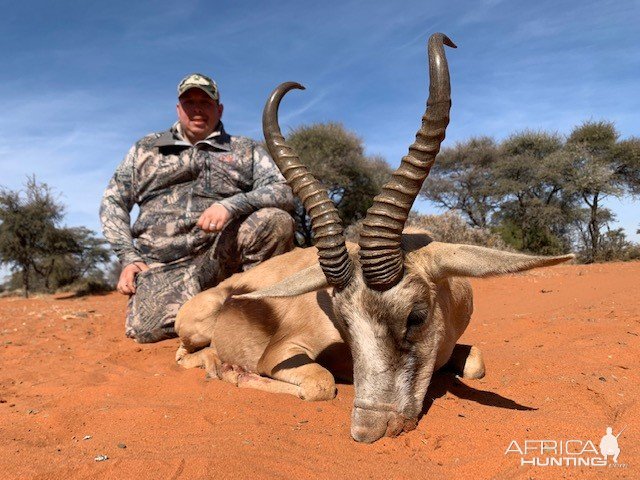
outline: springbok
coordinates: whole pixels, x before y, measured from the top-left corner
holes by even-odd
[[[368,211],[358,245],[346,243],[338,214],[327,194],[285,142],[278,125],[277,113],[281,99],[291,89],[304,87],[292,81],[278,86],[267,101],[263,116],[263,127],[269,151],[294,191],[301,198],[313,222],[316,248],[298,249],[269,260],[251,270],[233,276],[188,301],[179,311],[175,326],[182,342],[175,357],[183,367],[204,367],[209,374],[241,386],[294,394],[305,400],[327,400],[336,395],[334,376],[354,382],[355,392],[350,435],[357,441],[371,442],[415,428],[433,372],[447,364],[465,378],[482,378],[485,368],[479,349],[455,344],[468,325],[473,307],[471,286],[464,277],[484,277],[552,265],[569,260],[574,256],[538,257],[498,251],[476,246],[438,243],[424,234],[402,235],[403,228],[412,205],[437,155],[449,120],[450,84],[444,45],[456,47],[444,34],[433,34],[428,43],[430,90],[422,125],[409,152]]]

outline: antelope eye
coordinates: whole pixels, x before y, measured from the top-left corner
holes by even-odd
[[[425,306],[419,305],[413,308],[413,309],[407,318],[407,331],[409,331],[413,328],[421,326],[425,322],[428,317],[428,310]]]
[[[420,340],[421,334],[421,329],[428,317],[428,309],[414,308],[408,316],[403,340],[403,344],[406,349],[410,349],[414,343]]]
[[[425,317],[423,316],[418,312],[412,311],[409,315],[407,319],[407,329],[409,329],[413,327],[421,325],[424,321]]]

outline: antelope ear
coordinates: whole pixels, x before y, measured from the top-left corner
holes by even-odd
[[[326,278],[319,264],[315,264],[290,276],[275,284],[256,291],[244,294],[231,296],[234,299],[254,299],[271,298],[292,297],[326,288],[329,286]]]
[[[419,263],[425,263],[424,268],[430,270],[435,280],[438,281],[451,276],[470,277],[485,277],[517,272],[554,265],[576,258],[574,254],[570,254],[559,256],[542,257],[502,251],[472,245],[452,244],[434,242],[416,252],[419,257]]]

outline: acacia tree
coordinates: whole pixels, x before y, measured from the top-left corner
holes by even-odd
[[[640,195],[640,139],[634,137],[620,142],[618,133],[611,122],[587,122],[575,128],[566,141],[556,134],[540,131],[526,131],[513,134],[498,145],[493,139],[485,137],[473,138],[443,151],[438,157],[421,194],[440,207],[460,212],[471,226],[491,227],[500,231],[505,241],[516,248],[546,254],[554,254],[572,247],[582,250],[587,261],[603,258],[611,258],[615,249],[625,244],[619,232],[609,230],[608,226],[615,217],[611,211],[603,207],[602,201],[608,197],[620,197],[625,194]]]
[[[98,267],[102,265],[106,266],[110,260],[111,255],[104,239],[97,238],[92,230],[85,227],[58,228],[58,246],[48,255],[36,262],[35,270],[43,278],[45,289],[49,291],[72,284],[82,278],[90,277],[104,282],[104,272]]]
[[[76,228],[64,228],[59,225],[64,216],[64,206],[56,200],[48,184],[36,182],[35,175],[27,178],[23,192],[0,188],[0,263],[9,265],[14,275],[19,275],[25,297],[28,297],[34,283],[38,283],[48,289],[65,285],[89,273],[95,273],[98,264],[108,261],[109,254],[102,240],[96,238],[92,232],[84,227]]]
[[[31,271],[36,269],[38,259],[51,254],[56,247],[52,240],[56,235],[57,224],[63,217],[64,210],[62,205],[56,201],[50,188],[44,183],[40,184],[36,182],[35,175],[27,178],[24,192],[7,190],[3,186],[0,190],[0,262],[8,264],[14,272],[18,271],[22,272],[22,279],[25,298],[29,295]]]
[[[288,142],[298,153],[301,161],[328,191],[330,197],[336,206],[345,225],[349,225],[364,217],[375,196],[391,174],[390,166],[380,157],[367,157],[364,153],[364,147],[361,139],[338,123],[319,123],[295,128],[288,137]],[[313,237],[310,220],[301,204],[298,200],[295,215],[299,244],[311,246]]]
[[[487,137],[477,137],[458,143],[453,147],[443,149],[438,156],[427,181],[423,186],[420,195],[442,208],[459,211],[471,225],[482,228],[487,228],[500,200],[495,190],[494,168],[499,159],[499,149],[494,139]]]
[[[568,186],[586,206],[584,210],[584,221],[577,223],[581,235],[585,257],[589,263],[601,258],[602,242],[602,228],[615,218],[612,212],[603,205],[603,200],[611,197],[619,198],[626,193],[636,195],[640,193],[640,141],[635,138],[619,142],[619,134],[612,122],[600,121],[589,121],[575,128],[568,137],[563,153],[564,158],[569,162],[571,166]]]
[[[500,228],[505,239],[519,249],[544,254],[557,254],[569,248],[569,225],[576,215],[574,196],[565,190],[570,164],[558,154],[564,144],[560,135],[538,131],[523,131],[510,136],[500,144],[500,160],[494,164],[493,174],[494,182],[491,187],[495,196],[501,199],[496,218],[501,223]]]
[[[460,212],[470,225],[482,228],[497,228],[509,244],[518,249],[550,254],[566,249],[566,224],[573,211],[570,199],[563,195],[562,188],[566,165],[551,158],[562,146],[562,139],[556,134],[531,131],[524,131],[510,136],[499,145],[490,137],[476,137],[444,150],[438,157],[428,181],[423,188],[422,195],[443,208]]]

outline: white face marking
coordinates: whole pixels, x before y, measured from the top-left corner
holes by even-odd
[[[414,416],[418,414],[433,370],[431,357],[435,358],[435,350],[426,352],[418,345],[424,341],[424,324],[428,324],[430,305],[426,289],[422,288],[421,283],[407,277],[400,284],[386,292],[372,292],[361,284],[355,284],[343,295],[338,295],[334,307],[348,334],[354,362],[354,382],[357,398],[374,404],[393,405],[393,409]],[[417,310],[419,318],[414,320],[412,338],[405,338],[408,319],[412,310]],[[423,358],[425,352],[429,358]]]
[[[380,325],[368,318],[361,312],[353,312],[349,320],[349,332],[352,338],[352,345],[356,346],[358,355],[362,358],[366,360],[367,370],[372,373],[383,373],[389,370],[389,366],[383,355],[383,349],[379,347],[388,333],[386,333],[384,326]]]

